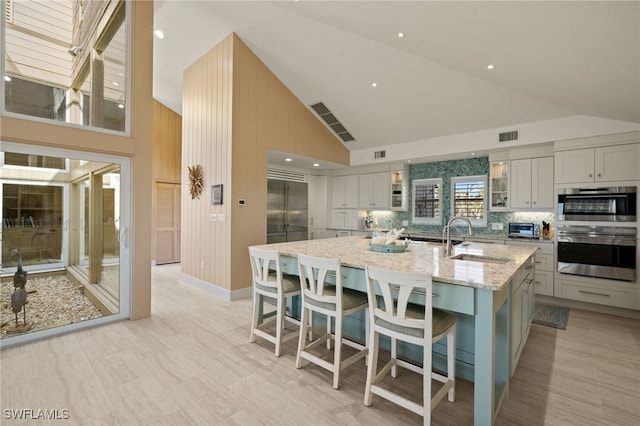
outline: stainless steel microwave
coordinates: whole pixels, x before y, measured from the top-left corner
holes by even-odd
[[[620,222],[636,222],[637,218],[637,186],[627,187],[570,188],[558,190],[558,219],[569,221],[597,221]]]

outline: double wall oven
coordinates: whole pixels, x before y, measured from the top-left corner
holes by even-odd
[[[636,187],[617,187],[613,188],[573,188],[558,191],[558,220],[572,222],[559,224],[556,229],[558,273],[634,282],[637,276],[637,227],[628,225],[635,225],[637,218]],[[609,224],[598,224],[594,222],[609,222]]]

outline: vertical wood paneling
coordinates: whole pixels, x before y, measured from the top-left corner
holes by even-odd
[[[202,164],[204,179],[204,189],[199,200],[192,200],[185,189],[182,199],[182,271],[201,280],[213,283],[221,287],[229,288],[230,265],[229,254],[231,216],[229,211],[231,182],[230,173],[230,152],[227,148],[231,146],[230,115],[232,75],[230,66],[232,55],[232,38],[227,38],[197,61],[185,71],[183,82],[183,177],[188,184],[188,174],[187,167],[196,164]],[[212,184],[224,184],[224,204],[220,206],[211,206],[211,188]],[[225,221],[210,221],[210,214],[224,215]]]
[[[191,200],[185,189],[182,199],[182,272],[232,291],[250,286],[250,266],[248,260],[248,246],[266,242],[267,151],[273,149],[345,164],[349,164],[349,152],[315,117],[264,65],[240,40],[233,33],[184,71],[183,80],[183,180],[187,182],[186,166],[202,164],[206,189],[200,200]],[[224,205],[211,206],[210,186],[219,183],[224,184]],[[225,214],[226,221],[209,221],[209,214]],[[238,199],[246,200],[246,205],[241,207],[236,204]]]
[[[151,242],[152,252],[152,258],[160,261],[158,237],[158,228],[162,219],[162,209],[171,206],[164,206],[161,198],[158,193],[159,183],[181,184],[182,152],[182,117],[157,101],[153,101],[153,151],[152,172],[154,184],[152,198],[152,215],[151,219],[152,227],[152,238]],[[176,250],[170,261],[180,261],[180,252]],[[179,216],[180,203],[179,202],[175,214]],[[177,223],[178,233],[180,223]],[[164,255],[164,260],[168,259]]]

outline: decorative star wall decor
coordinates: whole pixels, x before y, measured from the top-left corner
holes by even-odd
[[[202,169],[201,165],[197,164],[196,165],[188,167],[189,173],[189,191],[192,199],[198,199],[202,191],[203,187],[203,182]]]

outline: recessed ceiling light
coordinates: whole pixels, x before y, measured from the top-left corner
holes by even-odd
[[[124,104],[118,104],[118,108],[123,109],[124,109]]]
[[[285,161],[289,162],[293,161],[292,158],[285,158]]]
[[[474,152],[472,152],[471,155],[474,156],[477,154]]]
[[[494,69],[496,67],[492,64],[488,64],[490,65],[487,65],[487,69],[490,70]]]
[[[407,163],[411,163],[413,161],[409,159],[408,161],[407,159]]]
[[[164,39],[164,33],[160,30],[155,30],[154,33],[155,36],[160,39]]]
[[[401,38],[405,37],[405,33],[401,32],[399,32],[398,35],[399,38]]]
[[[321,165],[318,163],[314,163],[313,165],[314,167],[318,167]]]
[[[372,87],[377,87],[377,83],[375,82],[373,82],[372,85]]]
[[[11,81],[11,77],[10,77],[6,75],[5,74],[4,79],[6,82],[10,82]]]

